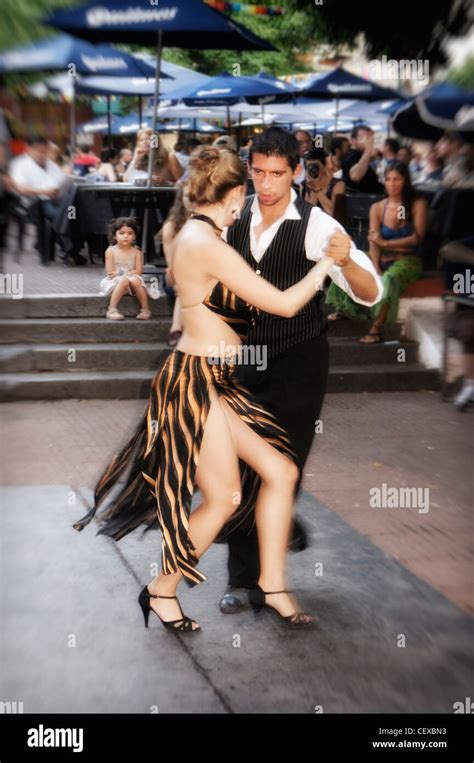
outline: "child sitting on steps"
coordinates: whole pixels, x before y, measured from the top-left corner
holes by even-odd
[[[111,295],[109,306],[106,313],[107,318],[113,320],[123,320],[125,316],[119,311],[117,306],[125,293],[136,296],[140,304],[141,309],[136,318],[140,320],[149,320],[151,316],[148,303],[148,295],[156,300],[160,295],[159,289],[147,285],[142,277],[143,267],[143,256],[141,251],[135,244],[138,228],[135,218],[119,217],[112,221],[110,228],[109,240],[111,244],[105,252],[105,266],[107,274],[100,282],[100,295]]]

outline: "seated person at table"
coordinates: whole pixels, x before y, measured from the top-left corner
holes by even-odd
[[[120,151],[118,165],[117,163],[116,170],[117,176],[120,182],[123,178],[123,177],[131,163],[133,158],[133,153],[131,149],[127,148],[122,148]]]
[[[409,169],[407,165],[398,161],[387,167],[385,174],[385,183],[387,198],[373,204],[370,209],[369,246],[369,255],[384,284],[384,291],[380,302],[368,309],[356,303],[333,283],[329,286],[326,302],[335,306],[338,313],[350,318],[365,320],[371,318],[373,322],[367,335],[363,336],[360,341],[366,345],[381,342],[382,326],[392,327],[397,319],[400,296],[409,284],[417,280],[422,274],[422,259],[420,255],[420,246],[425,236],[427,215],[427,203],[425,199],[417,196],[411,184]]]
[[[117,149],[104,149],[101,153],[101,161],[95,172],[88,176],[88,181],[93,180],[91,181],[116,183],[118,179],[117,176],[116,169],[119,159],[119,155]]]
[[[44,256],[45,252],[47,232],[44,225],[45,219],[51,223],[55,220],[59,210],[60,197],[64,190],[69,187],[72,181],[55,162],[48,158],[50,150],[49,143],[44,137],[34,136],[27,139],[27,152],[13,159],[10,164],[9,173],[12,184],[12,190],[19,195],[22,207],[28,211],[31,221],[38,227],[38,249]],[[85,264],[86,260],[77,254],[75,258],[77,264]],[[66,251],[67,245],[61,236],[56,235],[62,246]]]
[[[75,150],[73,162],[74,174],[78,176],[84,177],[94,170],[100,163],[100,159],[96,156],[91,148],[86,145],[80,145]]]
[[[303,184],[304,194],[304,199],[314,206],[318,206],[325,212],[334,217],[335,202],[336,196],[345,194],[345,182],[340,178],[334,177],[333,171],[332,158],[327,152],[319,148],[308,150],[303,156],[305,171],[305,180]]]
[[[159,290],[148,286],[142,277],[143,269],[143,256],[141,250],[134,245],[138,234],[138,227],[135,218],[119,217],[112,221],[109,233],[109,240],[111,244],[105,252],[105,266],[107,274],[100,282],[100,295],[111,295],[109,306],[106,313],[107,318],[113,320],[124,320],[124,315],[120,313],[117,307],[121,299],[125,293],[136,296],[141,308],[136,317],[139,320],[149,320],[151,316],[148,303],[148,295],[157,299],[160,295]]]
[[[169,153],[161,139],[159,139],[158,144],[154,151],[154,160],[152,170],[152,185],[170,185],[175,183],[183,174],[183,170],[175,155]],[[133,183],[136,178],[146,179],[148,175],[148,161],[151,144],[152,132],[151,128],[144,128],[137,133],[137,141],[135,150],[132,161],[123,178],[124,182]]]
[[[433,146],[427,154],[424,164],[422,164],[422,168],[420,173],[416,179],[415,184],[430,183],[439,183],[442,178],[442,172],[443,164],[437,155]]]

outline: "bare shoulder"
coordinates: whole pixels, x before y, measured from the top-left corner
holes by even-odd
[[[383,199],[381,200],[373,203],[370,208],[370,212],[371,212],[377,216],[381,216],[383,206],[386,200],[387,199]]]
[[[173,238],[175,234],[175,226],[174,221],[168,220],[163,224],[162,231],[162,236],[163,240],[169,240]]]
[[[179,250],[186,249],[190,256],[194,254],[201,256],[211,247],[219,241],[215,234],[210,226],[203,226],[202,223],[192,220],[188,220],[176,236],[177,251]]]

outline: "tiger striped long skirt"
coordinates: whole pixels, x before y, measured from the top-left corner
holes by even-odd
[[[98,534],[104,534],[118,540],[142,524],[146,525],[144,532],[158,526],[162,533],[161,561],[164,574],[181,572],[189,586],[193,586],[207,579],[197,568],[196,550],[188,534],[192,499],[195,487],[195,476],[207,418],[211,404],[210,388],[212,384],[216,391],[251,429],[286,456],[297,462],[287,434],[271,413],[267,412],[237,380],[235,360],[223,359],[219,362],[204,356],[193,355],[174,349],[154,378],[146,410],[133,435],[120,452],[112,460],[95,487],[93,508],[72,526],[81,531],[92,519],[101,503],[114,487],[119,487],[105,507],[96,517],[101,520]],[[249,531],[254,523],[255,504],[261,480],[248,465],[240,461],[241,479],[241,501],[215,540],[224,543],[232,533]]]

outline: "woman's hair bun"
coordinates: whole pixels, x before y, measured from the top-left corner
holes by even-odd
[[[194,150],[190,157],[189,168],[188,195],[191,202],[199,205],[214,204],[220,202],[229,190],[245,183],[247,178],[247,174],[245,166],[236,154],[228,150],[210,146],[201,146]]]

